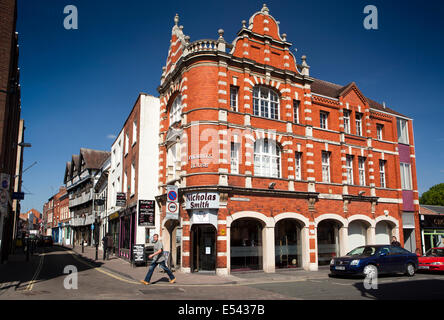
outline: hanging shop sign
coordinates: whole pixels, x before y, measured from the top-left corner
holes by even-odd
[[[190,193],[186,194],[186,209],[218,209],[219,207],[219,193],[213,192],[197,192],[193,193]]]
[[[139,222],[139,226],[154,226],[155,208],[155,200],[139,200],[138,212],[139,216],[138,220]]]
[[[122,192],[118,192],[116,195],[116,206],[125,207],[126,205],[126,193]]]

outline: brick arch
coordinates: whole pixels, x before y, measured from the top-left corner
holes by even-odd
[[[274,227],[274,221],[273,219],[266,216],[262,213],[253,211],[240,211],[242,212],[237,212],[231,215],[232,216],[227,216],[227,227],[231,227],[231,224],[235,221],[244,218],[250,218],[258,220],[264,224],[264,226],[269,227]]]
[[[370,227],[374,227],[376,226],[376,222],[375,220],[370,218],[367,216],[359,214],[355,214],[357,215],[353,215],[348,218],[347,219],[348,223],[355,221],[364,221],[368,223]]]
[[[376,224],[382,221],[387,222],[388,222],[391,227],[394,227],[399,228],[399,221],[396,219],[390,216],[385,216],[384,215],[376,217],[375,222],[375,227],[376,225]]]
[[[315,226],[317,227],[320,222],[327,219],[339,221],[341,224],[342,222],[343,227],[347,227],[348,225],[348,221],[343,217],[337,214],[332,214],[326,213],[328,214],[323,214],[314,219]]]
[[[251,89],[253,90],[253,88],[257,86],[259,87],[261,86],[272,90],[278,94],[280,100],[283,92],[282,91],[283,88],[280,89],[281,85],[281,82],[273,80],[270,80],[268,81],[261,76],[259,76],[253,75],[253,79],[254,85]]]
[[[296,220],[301,223],[302,223],[303,227],[308,227],[309,225],[309,219],[301,214],[293,212],[283,212],[285,213],[280,213],[274,216],[274,221],[276,225],[279,221],[286,219],[292,219]]]

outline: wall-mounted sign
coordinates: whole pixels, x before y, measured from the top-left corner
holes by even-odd
[[[195,193],[190,193],[186,194],[186,209],[218,209],[219,207],[219,193],[213,192],[193,192]]]
[[[154,226],[155,208],[155,200],[139,200],[139,208],[138,206],[139,214],[139,226]]]
[[[191,168],[207,168],[209,165],[209,163],[205,162],[201,162],[198,160],[202,159],[203,160],[210,159],[214,158],[212,154],[193,154],[195,155],[190,155],[187,159],[191,161]],[[193,161],[193,160],[197,160],[197,161]]]
[[[173,185],[168,185],[167,187],[167,191],[166,212],[166,220],[170,219],[177,220],[179,219],[179,210],[178,191],[178,187]]]
[[[122,192],[118,192],[116,195],[116,206],[125,207],[126,205],[126,193]]]

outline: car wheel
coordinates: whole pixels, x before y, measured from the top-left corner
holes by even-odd
[[[364,276],[372,278],[376,276],[378,271],[377,267],[374,265],[368,264],[370,265],[365,266],[363,272]]]
[[[414,276],[415,274],[415,268],[413,264],[411,263],[407,264],[407,265],[405,274],[410,277]]]

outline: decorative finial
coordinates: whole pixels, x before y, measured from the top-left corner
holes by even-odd
[[[174,22],[176,26],[178,25],[179,21],[179,16],[176,12],[176,14],[174,18]]]
[[[184,27],[183,26],[182,24],[180,27],[179,25],[179,29],[182,31]]]
[[[242,20],[242,27],[245,28],[246,28],[246,20]]]
[[[266,14],[270,13],[269,12],[269,10],[266,5],[267,4],[263,4],[263,7],[261,11],[262,12]]]
[[[190,41],[190,35],[189,37],[188,35],[184,37],[186,43],[188,44]]]
[[[285,33],[282,34],[283,41],[286,41],[287,34]]]
[[[307,63],[306,60],[307,57],[304,55],[300,58],[302,59],[302,63],[301,65],[302,69],[301,71],[302,75],[309,76],[309,70],[310,68]]]
[[[219,40],[223,40],[224,30],[223,29],[219,29],[218,32],[219,36]]]

